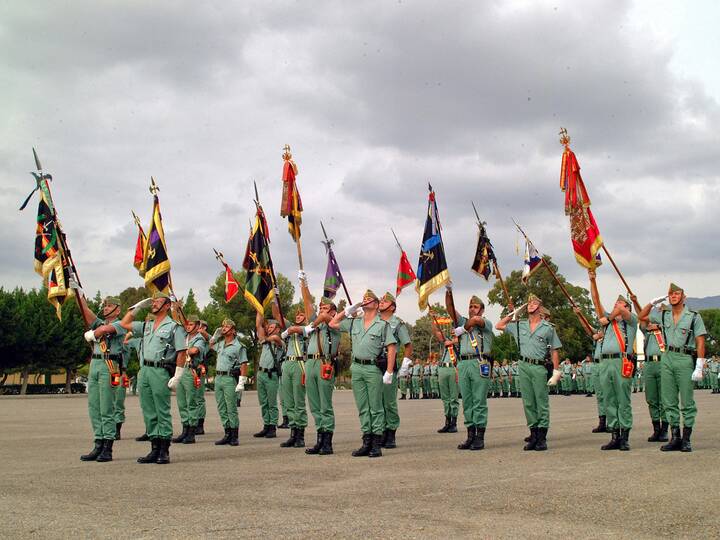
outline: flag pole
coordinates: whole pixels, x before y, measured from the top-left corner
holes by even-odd
[[[514,305],[508,291],[503,278],[495,257],[493,261],[494,272],[496,277],[500,283],[502,289],[506,297],[508,307],[512,306]],[[484,227],[484,223],[480,220],[479,215],[473,201],[471,201],[472,206],[477,220],[477,224],[479,228],[481,233]]]
[[[607,249],[603,241],[602,248],[612,265],[627,291],[629,296],[633,299],[633,303],[639,313],[642,309],[642,305],[641,307],[634,294],[614,260]]]
[[[260,219],[261,228],[264,221],[264,212],[259,201],[259,197],[256,183],[254,182],[255,198],[256,210]],[[277,288],[279,293],[279,288],[274,270],[274,266],[273,264],[268,240],[267,246],[268,258],[272,282],[275,288]],[[285,331],[285,319],[280,301],[279,294],[278,294],[274,294],[280,317],[279,325]],[[263,229],[263,235],[266,233]]]

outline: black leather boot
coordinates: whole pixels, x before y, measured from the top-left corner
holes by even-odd
[[[234,428],[230,428],[230,439],[227,443],[231,446],[238,446],[239,444],[239,439],[238,441],[239,433],[239,429],[240,428],[236,427]]]
[[[475,426],[468,426],[467,429],[467,439],[456,447],[461,450],[466,450],[470,448],[475,437],[476,431]]]
[[[183,425],[183,428],[181,434],[174,438],[172,438],[172,442],[175,443],[182,443],[187,435],[188,433],[188,425]]]
[[[158,464],[169,464],[170,462],[169,449],[171,441],[170,439],[159,439],[159,449],[158,456],[156,462]]]
[[[542,428],[537,428],[537,439],[534,450],[539,451],[546,451],[548,447],[547,446],[547,441],[546,439],[548,430],[547,426]]]
[[[682,433],[681,452],[692,452],[691,440],[692,429],[694,428],[688,427],[683,427]],[[98,461],[100,460],[98,457]]]
[[[333,432],[324,432],[323,434],[321,447],[319,451],[319,455],[330,455],[334,453],[333,451],[332,442],[333,436]]]
[[[450,427],[451,419],[450,421],[450,416],[446,416],[445,419],[445,423],[443,427],[437,430],[438,433],[447,433]]]
[[[102,439],[94,439],[94,448],[87,454],[79,456],[81,461],[95,461],[98,457],[102,451],[104,443]]]
[[[217,445],[226,445],[229,443],[230,437],[230,428],[226,427],[224,431],[224,437],[213,444]]]
[[[320,449],[322,446],[324,439],[324,433],[321,431],[317,431],[316,444],[312,447],[305,450],[305,454],[314,455],[319,454]]]
[[[258,438],[262,438],[266,437],[267,434],[270,426],[266,425],[264,425],[262,430],[258,432],[253,434],[253,437]]]
[[[384,429],[383,432],[380,437],[380,444],[381,448],[384,448],[387,437],[388,431],[387,429]]]
[[[144,434],[140,436],[135,438],[135,441],[140,442],[142,442],[150,440],[148,435],[146,434],[148,433],[144,433]]]
[[[283,421],[279,426],[276,427],[279,429],[287,429],[290,427],[288,421],[288,415],[287,417],[286,415],[282,417]]]
[[[194,444],[196,441],[195,437],[196,431],[196,426],[188,426],[188,430],[186,436],[182,442],[184,444]]]
[[[199,418],[195,433],[197,435],[201,435],[205,434],[204,428],[204,424],[205,418]]]
[[[290,437],[284,442],[280,444],[280,447],[286,448],[289,447],[293,447],[295,443],[296,435],[296,428],[291,428],[291,430]]]
[[[530,427],[530,435],[529,439],[523,449],[525,451],[535,450],[537,444],[538,436],[538,427]]]
[[[150,453],[143,457],[138,458],[137,462],[142,464],[149,463],[155,463],[157,460],[159,452],[159,439],[155,438],[150,439],[151,445],[151,449]]]
[[[621,451],[630,451],[629,438],[630,429],[620,429],[619,438],[619,442],[618,449]]]
[[[606,417],[607,416],[599,416],[599,422],[597,427],[593,429],[592,428],[592,433],[603,433],[607,432]]]
[[[385,444],[380,446],[383,448],[392,449],[396,448],[396,430],[388,429],[385,433]]]
[[[100,454],[95,461],[99,462],[107,462],[112,461],[112,451],[114,439],[110,440],[104,440],[102,450]]]
[[[405,394],[401,394],[401,398],[400,396],[399,400],[406,400],[406,396]]]
[[[651,436],[646,440],[649,442],[657,442],[661,439],[659,439],[661,430],[661,422],[659,421],[652,421],[653,428],[653,432]]]
[[[450,425],[447,432],[450,433],[457,433],[457,417],[450,417]]]
[[[121,429],[123,424],[121,423],[116,423],[116,431],[115,435],[114,440],[120,440],[121,438]]]
[[[661,421],[660,428],[660,434],[658,440],[660,442],[667,442],[668,440],[668,433],[669,425],[666,421]]]
[[[382,435],[378,434],[372,434],[370,444],[371,444],[370,449],[368,453],[368,457],[373,458],[378,457],[382,456],[381,444],[380,446]]]
[[[367,456],[370,450],[371,442],[371,434],[363,434],[362,439],[362,446],[352,452],[352,457],[358,457]]]
[[[296,435],[293,447],[298,448],[303,448],[305,447],[305,443],[304,436],[305,428],[296,428]]]
[[[272,425],[270,425],[269,427],[268,425],[268,430],[265,436],[265,438],[276,438],[276,426]]]
[[[480,450],[484,449],[484,437],[486,429],[485,427],[476,427],[475,431],[475,435],[471,444],[470,450]]]
[[[660,451],[679,451],[682,446],[682,440],[679,426],[673,426],[671,429],[672,438],[668,444],[661,446]]]
[[[617,429],[612,432],[611,440],[605,445],[601,446],[601,450],[617,450],[620,446],[620,430]]]

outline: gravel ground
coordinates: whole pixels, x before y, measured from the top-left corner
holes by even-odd
[[[633,395],[636,428],[631,435],[632,452],[601,452],[599,448],[610,436],[589,433],[596,422],[595,400],[581,396],[551,396],[551,425],[548,452],[522,452],[522,440],[527,433],[520,399],[490,399],[490,423],[484,452],[456,451],[465,434],[436,434],[443,421],[441,400],[400,401],[402,422],[396,450],[385,450],[382,459],[352,458],[349,452],[359,445],[359,427],[351,391],[335,393],[337,428],[334,456],[306,456],[302,450],[279,448],[282,439],[253,439],[251,434],[262,427],[255,392],[245,392],[241,410],[240,447],[215,447],[212,442],[221,436],[213,395],[209,393],[206,432],[195,445],[172,445],[170,466],[139,465],[134,460],[148,451],[150,445],[130,439],[144,431],[137,397],[127,396],[128,420],[123,429],[124,440],[116,442],[113,463],[80,463],[79,455],[90,450],[92,441],[85,397],[0,397],[0,506],[4,520],[0,536],[8,538],[84,537],[88,538],[265,537],[435,538],[439,537],[528,538],[571,535],[577,538],[719,537],[720,531],[715,500],[720,473],[716,469],[720,452],[720,395],[696,391],[699,412],[693,453],[660,453],[657,443],[646,443],[650,424],[642,393]],[[315,433],[310,427],[305,441],[314,442]],[[173,403],[177,431],[179,420]]]

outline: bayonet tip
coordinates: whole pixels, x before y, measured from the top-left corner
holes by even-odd
[[[37,170],[42,171],[42,167],[38,156],[36,151],[34,147],[32,148],[33,152],[34,158],[36,164]]]

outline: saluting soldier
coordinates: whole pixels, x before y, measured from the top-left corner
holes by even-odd
[[[279,376],[284,354],[284,343],[280,335],[280,327],[276,320],[272,319],[266,321],[259,312],[256,316],[256,332],[261,349],[258,364],[258,372],[256,377],[258,398],[263,422],[263,429],[252,436],[256,438],[275,438],[278,419],[278,402]]]
[[[158,292],[150,299],[145,299],[129,309],[121,321],[122,327],[136,336],[142,336],[141,348],[142,366],[139,374],[140,402],[146,428],[146,432],[151,442],[151,453],[137,459],[138,463],[151,463],[166,464],[170,462],[169,451],[172,436],[171,391],[179,382],[185,370],[186,350],[186,333],[183,327],[169,316],[172,304],[169,294]],[[134,319],[138,312],[149,305],[154,321],[135,322]],[[169,376],[174,366],[174,376]]]
[[[397,371],[399,366],[396,361],[391,383],[383,385],[382,395],[385,423],[381,441],[381,447],[389,449],[396,448],[396,432],[400,424],[400,420],[397,401],[398,378]],[[379,303],[380,318],[388,324],[395,338],[397,350],[403,346],[403,362],[407,363],[412,358],[413,348],[409,332],[406,323],[395,315],[396,307],[396,299],[390,292],[386,292]]]
[[[352,389],[358,411],[362,433],[362,446],[351,454],[355,457],[363,456],[378,457],[383,455],[380,445],[385,424],[384,411],[382,402],[383,386],[392,384],[396,355],[396,339],[388,324],[378,315],[379,299],[369,288],[363,296],[363,301],[348,307],[343,311],[337,313],[330,323],[331,328],[350,334],[352,362],[351,367],[352,379]],[[386,366],[383,356],[384,351],[387,355]],[[362,315],[357,315],[362,307]]]
[[[199,333],[200,325],[198,315],[190,315],[185,319],[186,343],[186,368],[176,390],[176,400],[181,420],[182,433],[172,439],[172,443],[185,443],[190,444],[195,443],[195,437],[198,419],[197,414],[197,395],[194,383],[194,374],[195,366],[194,357],[198,356],[199,351],[196,346],[205,340]],[[190,351],[191,346],[196,351],[193,356]]]
[[[641,315],[643,319],[649,315],[649,322],[660,325],[665,346],[665,351],[662,355],[661,366],[661,397],[666,416],[671,428],[671,441],[661,447],[661,451],[675,451],[692,452],[691,437],[697,412],[693,392],[693,381],[701,381],[705,358],[705,341],[706,329],[702,318],[699,313],[688,310],[685,304],[686,297],[683,289],[672,282],[669,287],[667,298],[671,309],[651,311],[653,304],[661,303],[666,297],[657,298],[643,309]],[[680,431],[681,419],[683,424],[682,437]]]
[[[416,360],[412,365],[411,374],[411,399],[418,399],[420,390],[421,383],[421,379],[422,367],[420,360]]]
[[[653,427],[653,431],[647,442],[668,442],[668,425],[663,408],[661,396],[661,364],[662,354],[665,348],[665,344],[660,326],[647,320],[640,320],[640,329],[644,336],[644,358],[645,397]]]
[[[222,320],[222,326],[216,330],[209,343],[210,347],[217,353],[214,389],[218,413],[224,429],[224,437],[214,443],[217,445],[225,445],[238,446],[239,418],[237,408],[237,392],[242,391],[247,380],[247,370],[248,360],[245,346],[237,339],[235,322],[229,318]]]
[[[446,308],[458,325],[453,332],[459,339],[460,356],[458,362],[458,370],[459,386],[462,396],[464,420],[467,431],[467,439],[457,447],[461,450],[482,450],[485,445],[485,435],[488,419],[488,409],[487,402],[489,379],[491,375],[492,361],[490,355],[493,339],[492,324],[484,315],[484,303],[474,294],[469,301],[468,319],[461,315],[454,307],[451,289],[448,285],[445,298]]]
[[[526,421],[530,431],[530,436],[523,450],[547,451],[547,434],[550,422],[548,387],[556,386],[561,376],[559,369],[559,350],[562,346],[554,326],[543,317],[542,302],[536,295],[530,293],[526,307],[528,318],[512,321],[514,314],[509,314],[499,322],[496,328],[510,334],[516,339],[521,359],[519,364],[520,384]],[[552,376],[548,379],[548,365],[552,365]]]
[[[633,348],[639,319],[632,311],[631,303],[621,295],[616,299],[612,312],[605,311],[599,296],[595,271],[589,268],[588,273],[591,289],[591,295],[604,335],[601,346],[601,361],[604,365],[601,383],[603,387],[608,428],[612,433],[610,442],[602,446],[602,450],[630,450],[629,439],[633,421],[631,399],[631,390],[633,370],[628,374],[623,368],[626,362],[630,362],[634,354]]]
[[[122,347],[123,337],[126,331],[118,320],[120,309],[120,299],[113,297],[106,297],[102,305],[102,318],[97,317],[88,307],[84,295],[78,294],[81,306],[85,314],[85,320],[91,321],[90,328],[84,335],[87,342],[94,344],[87,385],[89,415],[94,434],[94,447],[89,453],[81,456],[81,461],[94,461],[105,462],[112,461],[113,443],[118,432],[115,416],[115,402],[119,371],[122,360]]]
[[[446,338],[433,319],[432,328],[437,341],[445,344],[442,358],[438,368],[439,388],[439,392],[443,403],[443,407],[445,418],[445,423],[443,427],[437,430],[438,433],[457,433],[457,418],[459,410],[457,372],[456,367],[451,358],[449,350],[452,346],[456,361],[458,353],[458,338],[453,335],[450,340]]]

